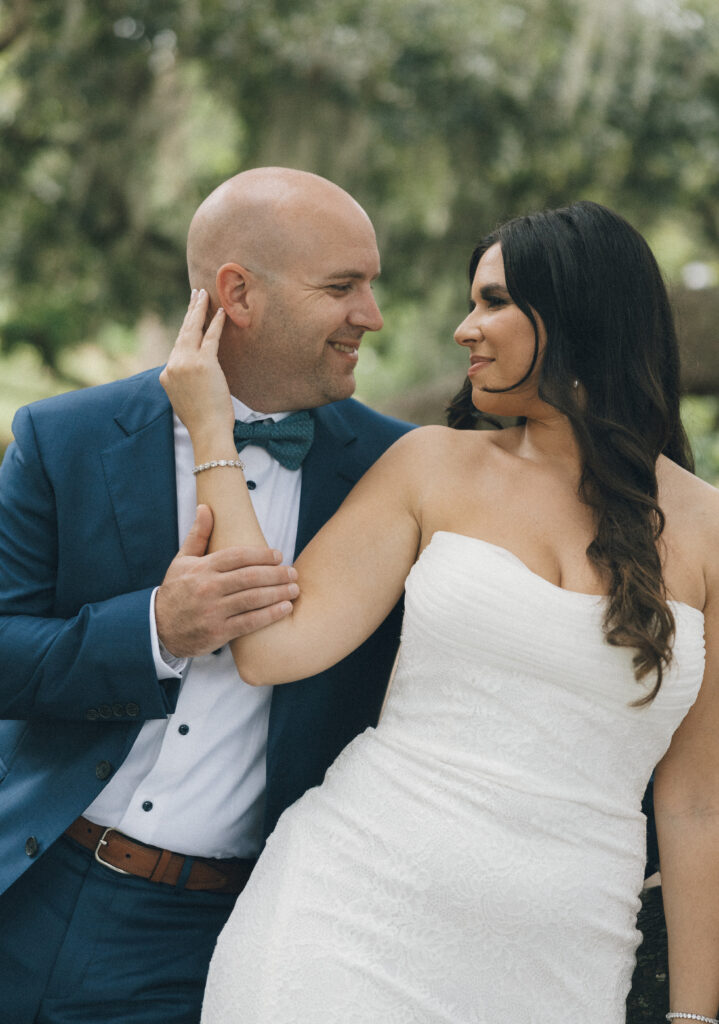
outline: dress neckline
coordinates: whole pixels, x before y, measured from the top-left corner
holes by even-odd
[[[442,534],[476,543],[499,553],[508,558],[532,577],[553,591],[573,597],[592,601],[596,605],[603,604],[608,600],[608,595],[597,595],[568,589],[557,585],[534,571],[517,555],[506,547],[475,537],[454,531],[444,530],[436,530],[425,549],[429,548],[437,536]],[[686,609],[704,619],[704,613],[699,609],[685,602],[669,599],[667,604]]]

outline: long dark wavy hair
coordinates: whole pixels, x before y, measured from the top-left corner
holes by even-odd
[[[500,242],[509,296],[534,325],[535,354],[525,375],[505,392],[515,389],[533,373],[539,353],[538,315],[545,326],[547,341],[538,379],[538,396],[570,419],[583,460],[578,497],[595,512],[596,536],[586,550],[589,559],[609,581],[608,605],[604,619],[605,638],[611,645],[635,648],[633,663],[638,682],[653,673],[656,681],[652,691],[634,703],[641,706],[654,700],[670,661],[675,622],[667,597],[657,545],[666,521],[657,501],[656,461],[661,453],[692,472],[694,459],[681,421],[678,344],[667,292],[654,256],[642,236],[620,216],[595,202],[582,201],[560,209],[536,213],[510,220],[481,241],[471,256],[469,271],[470,285],[481,257],[493,245]],[[472,429],[483,416],[473,405],[471,383],[468,379],[447,410],[449,426]]]

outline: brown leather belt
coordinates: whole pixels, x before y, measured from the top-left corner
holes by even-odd
[[[93,851],[96,860],[103,865],[122,874],[127,874],[170,885],[176,886],[187,856],[143,844],[112,828],[107,828],[80,817],[73,822],[65,832],[66,836],[87,849]],[[183,888],[210,892],[238,894],[244,889],[255,864],[255,860],[190,858],[193,862]]]

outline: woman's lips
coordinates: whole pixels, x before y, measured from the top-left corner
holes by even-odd
[[[471,375],[492,363],[494,360],[489,358],[473,356],[470,361],[470,365],[468,371],[468,375]]]

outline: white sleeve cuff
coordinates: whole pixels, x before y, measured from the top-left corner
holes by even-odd
[[[153,658],[158,679],[180,679],[189,661],[189,658],[173,656],[164,646],[158,636],[155,614],[155,599],[158,588],[152,591],[150,606],[150,632]]]

